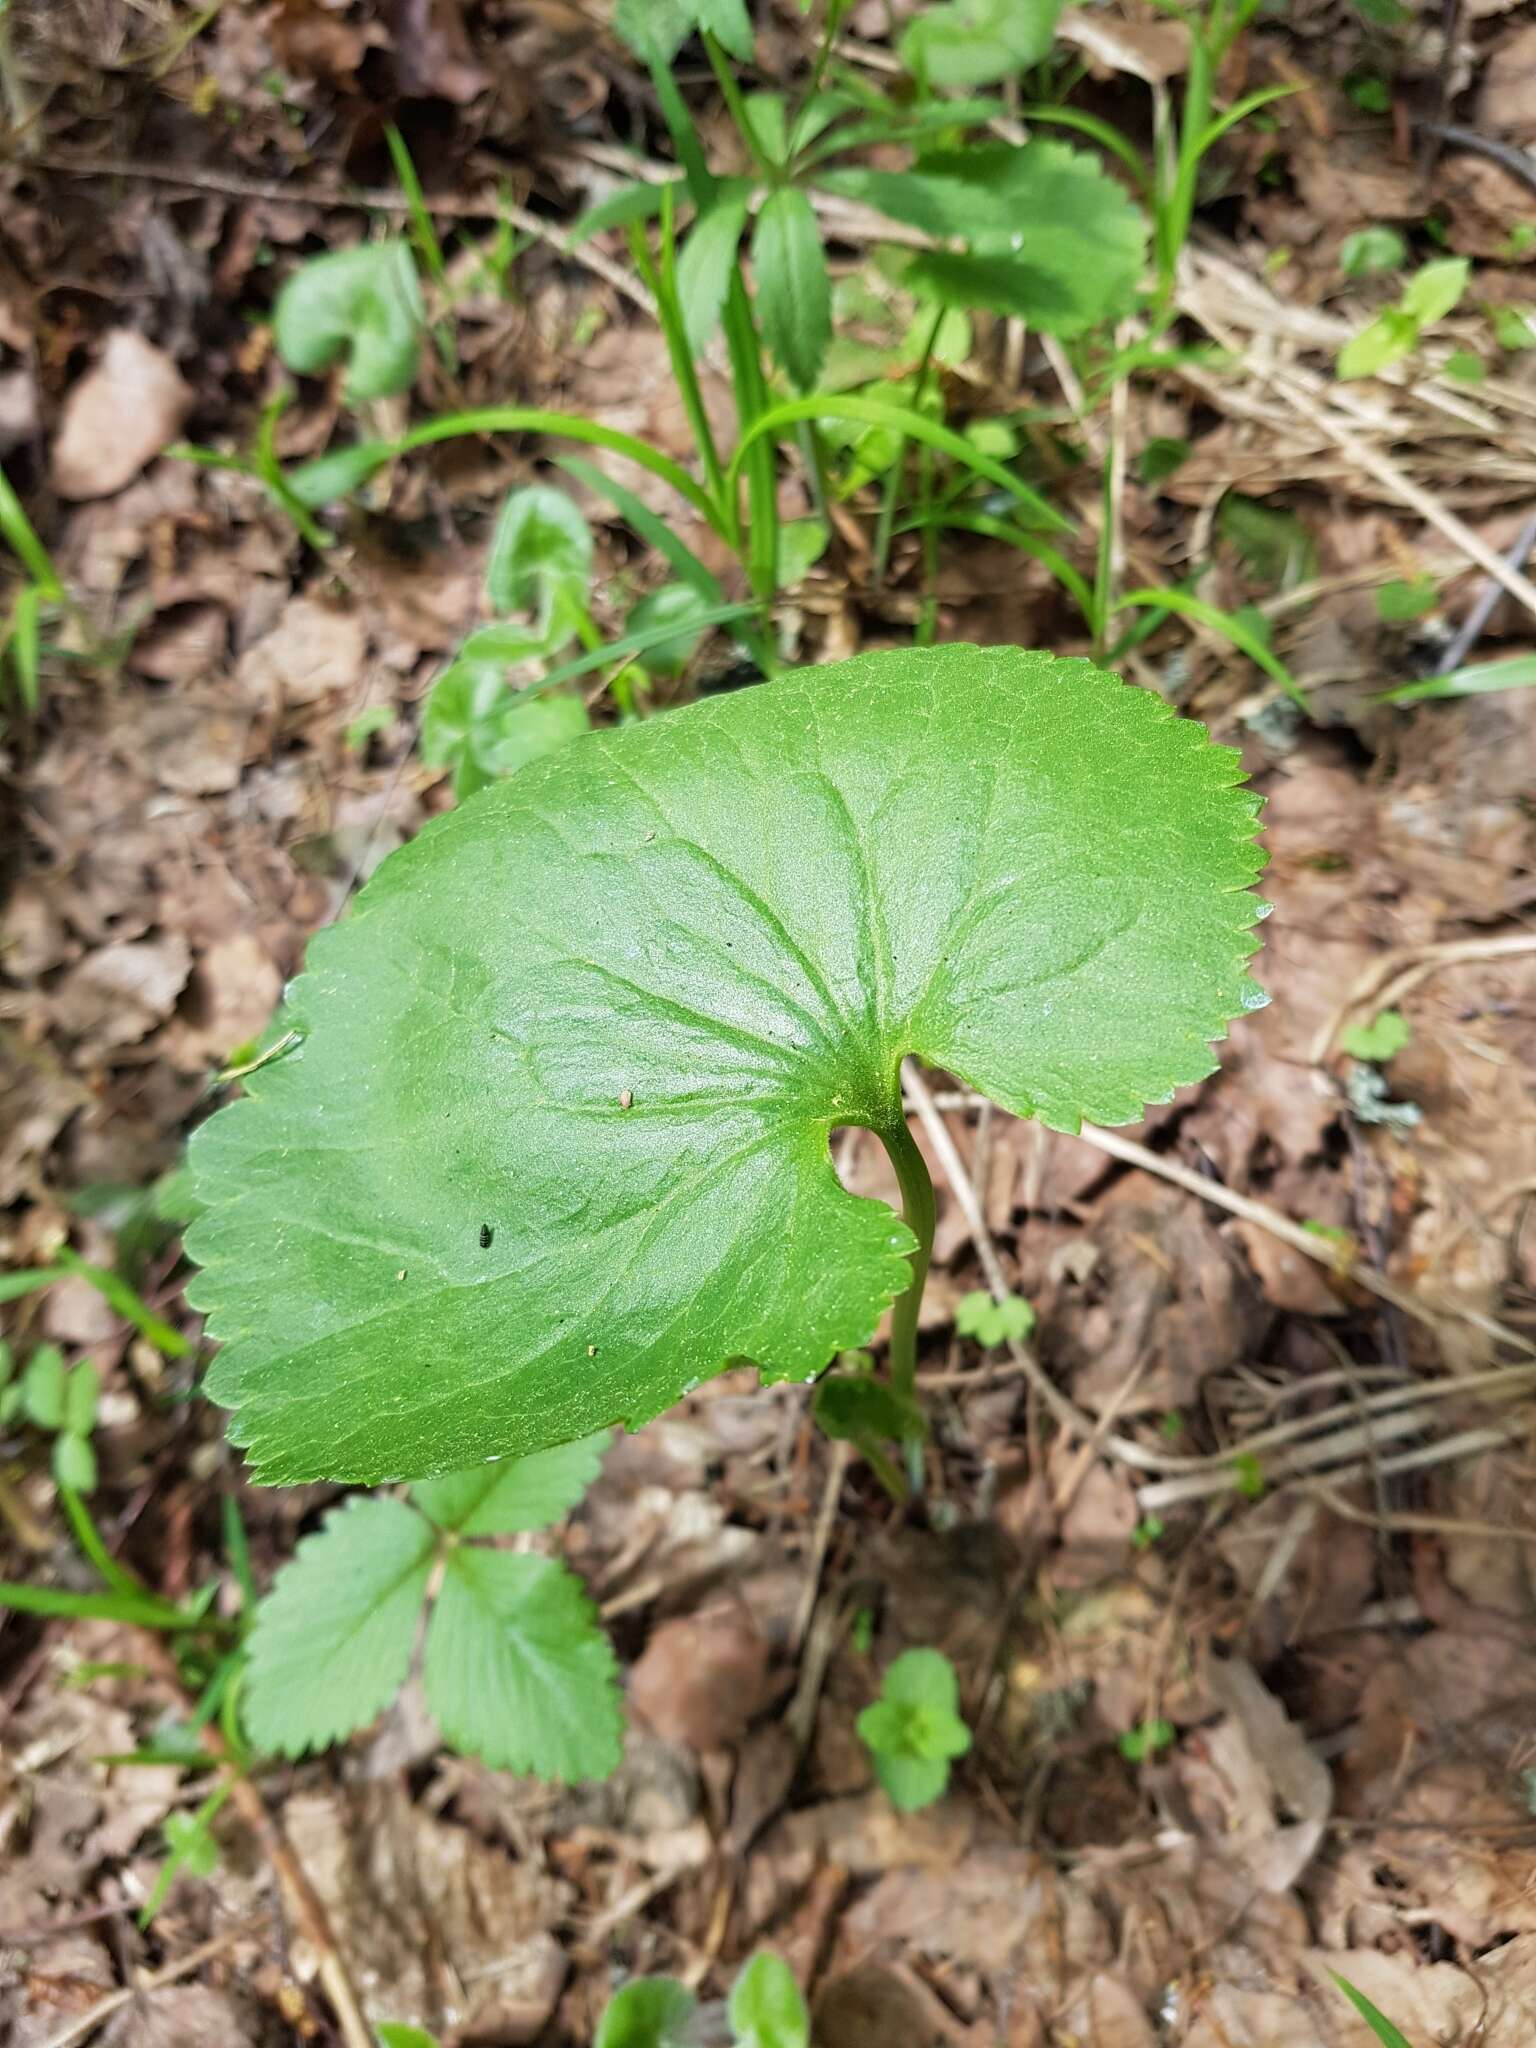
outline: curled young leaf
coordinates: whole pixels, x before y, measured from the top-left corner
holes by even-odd
[[[910,1276],[911,1235],[886,1206],[843,1190],[828,1152],[835,1127],[901,1125],[900,1059],[912,1052],[1052,1128],[1129,1120],[1211,1070],[1210,1041],[1262,998],[1245,971],[1258,906],[1245,891],[1262,864],[1237,757],[1161,701],[1082,662],[1006,649],[949,648],[872,654],[576,740],[431,826],[382,865],[347,919],[317,937],[284,1025],[303,1034],[294,1054],[248,1074],[248,1095],[204,1124],[191,1145],[201,1215],[187,1241],[205,1271],[189,1290],[224,1348],[207,1382],[265,1480],[418,1478],[648,1420],[730,1361],[754,1360],[768,1379],[806,1378],[863,1341]]]
[[[590,529],[574,501],[565,492],[539,484],[514,490],[505,501],[494,534],[487,563],[485,589],[497,612],[535,611],[544,631],[550,627],[562,595],[583,596],[592,565],[593,545]]]
[[[345,354],[349,362],[346,394],[350,402],[363,402],[409,389],[416,375],[423,313],[420,290],[410,247],[401,239],[367,243],[310,259],[286,281],[273,311],[277,350],[289,367],[302,374],[319,374]]]

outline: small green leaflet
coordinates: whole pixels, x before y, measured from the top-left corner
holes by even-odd
[[[826,262],[814,209],[805,193],[787,185],[772,193],[756,217],[751,244],[759,314],[768,347],[802,391],[814,386],[831,340],[831,297]]]
[[[927,6],[903,31],[898,47],[903,64],[914,75],[935,86],[966,87],[999,82],[1039,62],[1050,50],[1063,0],[950,0],[950,4]]]
[[[612,1437],[606,1432],[508,1463],[500,1462],[416,1484],[411,1490],[414,1503],[440,1527],[471,1537],[527,1531],[547,1527],[576,1505],[598,1473]]]
[[[436,2037],[413,2025],[402,2023],[386,2022],[378,2025],[376,2030],[379,2048],[440,2048]]]
[[[1394,1009],[1386,1009],[1377,1014],[1370,1023],[1351,1026],[1340,1033],[1339,1042],[1342,1050],[1353,1058],[1374,1063],[1382,1063],[1391,1059],[1411,1042],[1412,1030],[1402,1013]]]
[[[792,1971],[781,1958],[765,1950],[756,1955],[740,1972],[731,1991],[728,2010],[737,2048],[810,2048],[810,2022],[806,2005]]]
[[[462,800],[560,746],[587,729],[590,720],[582,700],[568,695],[509,690],[497,667],[461,657],[444,672],[429,695],[422,718],[421,755],[428,765],[452,767],[454,794]]]
[[[749,202],[749,192],[733,181],[719,185],[714,202],[695,224],[680,252],[677,267],[678,294],[690,350],[697,356],[706,348],[718,325],[730,280],[738,261],[738,246],[745,227]]]
[[[465,1539],[544,1527],[574,1505],[597,1472],[607,1440],[602,1436],[527,1460],[448,1476],[414,1488],[416,1507],[391,1499],[356,1497],[330,1514],[319,1533],[306,1539],[259,1606],[250,1642],[244,1708],[251,1737],[263,1752],[296,1756],[345,1737],[383,1712],[408,1675],[435,1566],[441,1561],[442,1579],[427,1627],[423,1672],[427,1700],[449,1743],[499,1766],[566,1780],[606,1776],[620,1759],[623,1726],[613,1655],[579,1579],[557,1560],[490,1550]]]
[[[1344,274],[1351,277],[1361,277],[1401,267],[1408,258],[1408,246],[1403,234],[1387,225],[1374,225],[1354,232],[1346,237],[1340,248],[1339,265]]]
[[[485,576],[487,594],[496,612],[535,611],[546,637],[562,594],[584,595],[594,558],[592,536],[582,515],[569,495],[550,486],[532,485],[512,491],[503,505],[492,540]]]
[[[859,1715],[856,1729],[874,1758],[877,1774],[892,1803],[903,1811],[915,1811],[941,1797],[947,1785],[952,1761],[968,1752],[973,1738],[960,1713],[958,1683],[952,1662],[938,1650],[917,1647],[897,1657],[886,1672],[880,1698]]]
[[[621,1988],[606,2009],[594,2040],[594,2048],[693,2048],[691,2022],[696,2010],[696,1999],[686,1987],[672,1978],[639,1979]]]
[[[319,374],[344,355],[348,358],[347,400],[361,403],[408,389],[415,379],[424,314],[414,261],[407,242],[392,240],[365,244],[313,258],[292,275],[281,290],[273,313],[277,350],[289,367],[303,374]],[[328,478],[326,489],[336,494]]]
[[[614,30],[646,61],[669,65],[681,46],[695,30],[712,33],[725,51],[743,63],[751,63],[755,53],[754,35],[744,0],[619,0],[613,15]]]
[[[1035,1311],[1027,1301],[1014,1294],[1005,1295],[1000,1301],[984,1290],[973,1290],[961,1298],[956,1307],[955,1324],[958,1335],[975,1337],[984,1348],[991,1348],[1010,1341],[1023,1341],[1030,1335],[1036,1320]]]
[[[607,1777],[622,1757],[623,1725],[614,1655],[578,1578],[554,1560],[462,1545],[449,1553],[443,1585],[429,1622],[423,1673],[428,1705],[451,1746],[482,1756],[493,1767],[568,1781]]]
[[[898,1064],[911,1052],[1051,1128],[1126,1121],[1212,1070],[1210,1042],[1263,997],[1247,975],[1260,857],[1238,758],[1157,698],[1078,661],[1007,649],[946,648],[867,655],[577,739],[441,818],[379,868],[347,919],[317,937],[282,1023],[303,1033],[301,1053],[263,1067],[192,1139],[194,1299],[223,1348],[206,1383],[265,1481],[418,1479],[648,1420],[732,1360],[753,1359],[767,1379],[807,1378],[863,1342],[909,1277],[910,1233],[883,1203],[848,1195],[832,1172],[827,1134],[841,1124],[890,1129],[901,1115]]]
[[[295,1756],[328,1745],[372,1721],[388,1705],[407,1677],[436,1541],[430,1524],[400,1501],[356,1497],[328,1516],[320,1531],[304,1540],[259,1607],[249,1644],[250,1665],[243,1700],[247,1724],[258,1747],[270,1753]]]

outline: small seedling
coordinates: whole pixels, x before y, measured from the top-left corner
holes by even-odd
[[[281,290],[274,312],[274,332],[279,353],[290,368],[303,374],[320,374],[345,357],[347,364],[346,398],[355,405],[409,389],[416,376],[424,313],[415,264],[408,243],[397,239],[367,243],[312,258],[293,274]]]
[[[0,1342],[0,1424],[21,1416],[53,1437],[52,1467],[59,1484],[79,1495],[90,1495],[97,1485],[97,1463],[91,1436],[96,1417],[100,1378],[95,1367],[88,1359],[69,1367],[55,1344],[38,1345],[18,1379],[10,1347]]]
[[[1155,1546],[1166,1535],[1166,1525],[1160,1517],[1153,1515],[1142,1519],[1132,1532],[1131,1541],[1136,1551],[1145,1552]]]
[[[1394,1009],[1380,1011],[1369,1024],[1352,1025],[1340,1033],[1339,1042],[1342,1050],[1352,1058],[1381,1065],[1390,1060],[1410,1043],[1412,1035],[1411,1027],[1401,1012]]]
[[[1336,1985],[1383,2048],[1413,2048],[1406,2036],[1361,1992],[1350,1982],[1336,1972],[1329,1971]]]
[[[376,2028],[378,2048],[439,2048],[437,2037],[423,2029],[411,2024],[395,2022],[384,2022]]]
[[[920,1647],[898,1656],[886,1672],[880,1698],[859,1715],[856,1729],[874,1759],[877,1776],[893,1804],[904,1813],[934,1804],[946,1790],[953,1761],[968,1752],[973,1737],[959,1712],[959,1687],[952,1662],[938,1650]]]
[[[1488,308],[1488,315],[1498,347],[1509,352],[1519,352],[1536,347],[1536,317],[1529,308],[1510,305],[1499,305]]]
[[[1430,578],[1418,578],[1412,581],[1391,580],[1379,586],[1376,595],[1377,613],[1384,623],[1402,624],[1416,621],[1435,609],[1438,602],[1438,590]]]
[[[1121,1735],[1118,1742],[1119,1752],[1126,1761],[1133,1764],[1145,1763],[1173,1745],[1178,1734],[1172,1722],[1162,1718],[1152,1718],[1144,1721]]]
[[[962,1296],[956,1306],[955,1327],[958,1335],[974,1337],[983,1348],[991,1349],[1011,1341],[1024,1342],[1035,1327],[1036,1317],[1033,1307],[1020,1296],[1010,1293],[996,1299],[986,1290],[973,1290]]]
[[[1267,1490],[1267,1481],[1261,1462],[1254,1453],[1244,1452],[1234,1456],[1231,1466],[1234,1488],[1241,1497],[1253,1500],[1261,1499]]]
[[[1401,268],[1408,259],[1408,247],[1405,237],[1397,230],[1383,224],[1356,231],[1345,238],[1340,250],[1340,267],[1345,275],[1354,278],[1367,276]]]
[[[726,2013],[733,2048],[810,2048],[810,2021],[805,2002],[792,1972],[779,1956],[763,1950],[743,1967],[732,1988]],[[699,2038],[695,2025],[699,2005],[691,1991],[672,1978],[638,1979],[619,1991],[606,2010],[594,2040],[594,2048],[691,2048]]]
[[[1405,286],[1397,305],[1383,312],[1348,343],[1337,358],[1336,373],[1342,380],[1374,375],[1413,352],[1424,330],[1448,316],[1462,298],[1470,278],[1470,263],[1464,258],[1447,258],[1424,265]]]

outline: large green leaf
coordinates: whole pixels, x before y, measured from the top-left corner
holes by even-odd
[[[318,374],[344,355],[348,358],[347,398],[354,404],[407,390],[416,376],[423,311],[414,261],[407,243],[396,240],[365,244],[313,258],[291,276],[280,293],[273,313],[277,349],[289,367],[303,374]]]
[[[853,167],[825,174],[825,186],[934,235],[962,240],[972,254],[931,251],[916,258],[907,274],[912,285],[944,303],[1014,314],[1049,332],[1072,336],[1127,311],[1146,257],[1147,229],[1143,213],[1094,156],[1051,139],[1015,146],[1000,144],[926,156],[910,173]]]
[[[606,1777],[622,1756],[623,1729],[614,1656],[580,1581],[556,1560],[462,1545],[451,1552],[428,1630],[423,1669],[427,1702],[450,1744],[499,1768],[566,1781]]]
[[[842,1190],[827,1145],[836,1126],[897,1127],[900,1057],[913,1052],[1053,1128],[1126,1121],[1212,1070],[1209,1042],[1261,996],[1244,971],[1257,906],[1243,891],[1261,865],[1237,757],[1160,701],[1081,662],[1001,648],[875,653],[581,738],[441,819],[383,864],[346,920],[317,937],[283,1023],[303,1040],[194,1136],[196,1301],[223,1347],[207,1383],[265,1480],[417,1478],[647,1420],[731,1360],[755,1360],[768,1379],[805,1378],[864,1341],[909,1275],[910,1234],[885,1206]]]
[[[323,1747],[372,1721],[392,1699],[407,1676],[436,1539],[430,1523],[400,1501],[358,1497],[329,1515],[320,1531],[306,1538],[258,1607],[242,1703],[251,1737],[261,1751],[292,1756]]]

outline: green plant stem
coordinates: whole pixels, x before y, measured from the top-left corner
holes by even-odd
[[[887,475],[877,526],[871,573],[871,588],[880,590],[884,581],[907,444],[904,434],[898,441],[894,460]],[[920,411],[934,351],[948,309],[941,305],[935,313],[925,338],[913,385],[912,407]]]
[[[634,264],[654,296],[669,359],[703,468],[707,490],[720,509],[722,521],[730,522],[735,515],[724,494],[724,474],[705,406],[684,323],[677,285],[672,195],[669,188],[664,192],[661,221],[661,251],[659,264],[652,259],[641,224],[631,225],[628,237]]]
[[[704,30],[702,39],[706,53],[729,112],[745,147],[765,179],[773,186],[782,180],[782,166],[775,164],[765,156],[755,135],[740,88],[725,54],[712,32]]]
[[[903,1116],[876,1131],[896,1171],[902,1199],[902,1215],[918,1242],[911,1259],[912,1280],[893,1305],[890,1344],[890,1379],[893,1392],[910,1402],[915,1396],[918,1315],[930,1262],[936,1214],[934,1190],[927,1166]]]
[[[58,1489],[60,1499],[82,1552],[112,1590],[135,1603],[148,1602],[158,1605],[165,1604],[169,1613],[175,1611],[131,1572],[112,1557],[84,1501],[73,1488],[61,1483]]]

